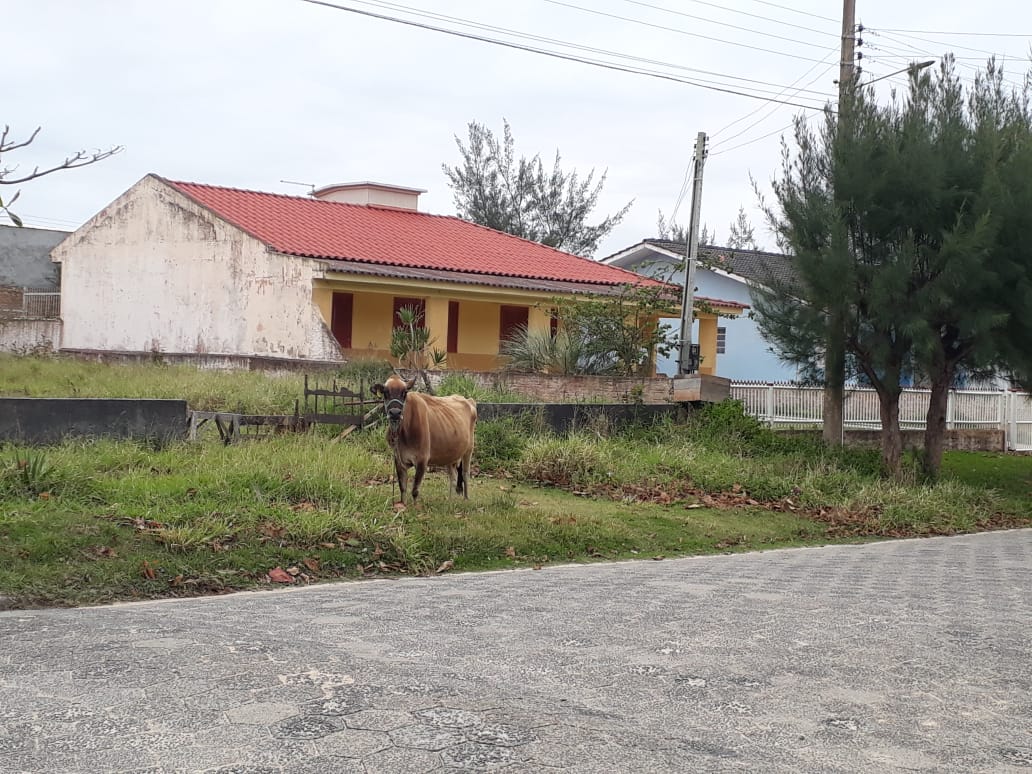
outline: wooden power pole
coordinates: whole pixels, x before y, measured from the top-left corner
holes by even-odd
[[[823,440],[830,445],[841,445],[843,441],[843,421],[845,366],[845,319],[842,311],[833,309],[829,313],[827,334],[825,344],[825,383],[823,399]],[[854,59],[855,55],[855,0],[843,0],[842,29],[839,80],[839,122],[848,106],[855,75]]]

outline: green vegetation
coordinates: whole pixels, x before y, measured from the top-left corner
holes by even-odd
[[[151,363],[112,365],[57,356],[37,357],[21,357],[0,353],[0,395],[10,397],[152,398],[185,399],[192,409],[211,411],[238,411],[242,413],[290,413],[303,393],[303,377],[300,373],[271,376],[256,372],[235,372],[201,370],[189,365],[173,366]]]
[[[216,593],[237,589],[375,575],[544,565],[548,562],[669,556],[893,536],[925,535],[1029,524],[1032,458],[974,454],[947,454],[946,476],[937,485],[918,485],[916,467],[908,484],[880,478],[877,452],[827,451],[813,440],[779,436],[743,415],[738,404],[726,403],[699,413],[686,425],[667,421],[617,434],[600,425],[561,438],[542,430],[535,413],[480,424],[470,501],[450,496],[443,474],[429,475],[424,502],[412,508],[395,507],[388,452],[381,432],[359,433],[335,444],[318,435],[284,436],[227,447],[215,443],[177,444],[158,450],[133,442],[70,442],[47,448],[0,447],[0,596],[17,606],[102,603],[113,600]]]
[[[1032,458],[998,454],[948,453],[940,483],[919,484],[918,459],[905,459],[904,476],[890,483],[881,476],[878,451],[826,448],[816,438],[775,433],[743,413],[740,403],[728,402],[697,412],[687,424],[666,420],[618,433],[600,419],[565,437],[548,432],[538,411],[479,424],[470,501],[450,496],[442,473],[428,475],[423,502],[414,507],[396,508],[389,454],[382,431],[359,432],[333,442],[330,432],[282,436],[225,447],[213,439],[158,448],[135,442],[73,441],[42,449],[0,445],[0,605],[73,605],[132,599],[212,593],[284,583],[309,583],[341,578],[541,565],[552,562],[654,557],[899,536],[940,534],[1032,524]],[[3,358],[0,362],[0,394],[186,397],[194,407],[286,411],[301,392],[300,377],[214,372],[158,365],[108,366],[58,358]],[[355,386],[382,378],[384,364],[355,363],[337,376]],[[441,390],[486,397],[469,379],[451,374]]]

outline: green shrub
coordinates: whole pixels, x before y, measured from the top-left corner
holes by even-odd
[[[528,412],[519,415],[478,422],[476,430],[474,458],[478,466],[485,471],[510,470],[518,463],[529,440],[541,430],[535,426],[541,423],[539,415]]]
[[[608,449],[593,438],[578,434],[572,434],[565,437],[537,437],[530,441],[524,449],[519,466],[520,476],[531,480],[557,486],[581,486],[607,478],[612,464]]]

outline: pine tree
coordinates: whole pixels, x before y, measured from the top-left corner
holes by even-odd
[[[883,463],[888,474],[900,474],[899,400],[902,374],[915,370],[925,375],[933,387],[925,435],[924,474],[936,476],[942,455],[947,393],[958,373],[996,369],[1032,375],[1032,325],[1028,321],[1032,289],[1032,250],[1027,243],[1032,210],[1032,128],[1028,91],[1005,93],[1001,75],[992,63],[966,99],[949,59],[937,76],[912,71],[907,97],[880,108],[870,90],[847,95],[847,108],[837,116],[829,111],[820,134],[796,121],[796,154],[784,149],[781,179],[773,183],[778,206],[765,209],[781,246],[795,255],[798,280],[791,286],[771,280],[769,291],[758,290],[755,311],[762,332],[786,360],[817,372],[828,316],[844,320],[846,350],[853,368],[875,387],[881,404]]]
[[[576,171],[568,172],[561,168],[561,156],[557,150],[551,170],[546,169],[539,155],[517,158],[510,125],[504,120],[501,141],[483,124],[472,122],[468,125],[468,139],[465,144],[459,137],[455,138],[462,160],[457,166],[441,165],[451,187],[459,217],[476,223],[585,257],[593,255],[599,244],[625,216],[632,202],[593,226],[587,221],[596,206],[606,178],[605,172],[596,182],[594,169],[583,180]]]

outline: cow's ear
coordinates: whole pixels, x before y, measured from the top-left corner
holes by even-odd
[[[406,389],[410,391],[414,389],[416,382],[416,377],[413,377],[412,379],[407,382],[406,383]]]
[[[385,389],[383,384],[378,383],[371,386],[370,391],[373,395],[376,395],[382,397],[384,396]]]

